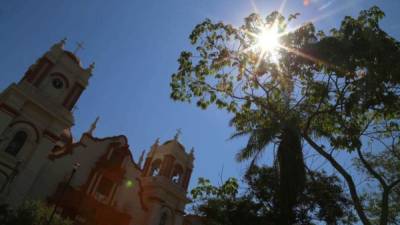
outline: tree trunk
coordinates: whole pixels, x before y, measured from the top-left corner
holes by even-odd
[[[288,126],[283,131],[281,141],[279,145],[277,154],[278,154],[280,184],[278,197],[280,208],[280,223],[283,225],[292,225],[295,221],[295,216],[294,209],[298,202],[298,197],[303,191],[305,186],[306,176],[305,168],[301,144],[301,138],[298,132],[295,128]]]

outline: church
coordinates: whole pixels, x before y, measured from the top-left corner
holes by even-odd
[[[97,119],[92,125],[77,141],[72,137],[71,128],[74,124],[73,108],[87,87],[94,68],[94,63],[85,69],[76,55],[64,49],[65,39],[54,45],[30,67],[19,82],[10,85],[0,93],[0,203],[16,206],[27,200],[41,200],[55,206],[57,213],[72,220],[78,225],[183,225],[185,217],[184,210],[188,202],[187,191],[193,169],[194,155],[193,150],[187,151],[179,141],[179,133],[172,139],[161,143],[157,138],[145,156],[143,152],[138,161],[133,158],[127,137],[123,135],[101,138],[95,137],[93,133],[96,127]]]

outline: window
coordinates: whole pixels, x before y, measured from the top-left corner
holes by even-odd
[[[54,78],[52,81],[52,84],[54,88],[58,89],[62,89],[64,86],[64,84],[62,80],[58,78]]]
[[[24,145],[27,139],[28,135],[23,131],[18,131],[8,145],[4,151],[14,156],[16,156],[21,149]]]
[[[159,225],[166,225],[167,223],[168,218],[168,214],[165,212],[163,212],[160,218],[160,220]]]
[[[101,197],[102,198],[107,198],[111,192],[113,186],[113,182],[111,180],[104,177],[103,177],[99,183],[96,191]]]
[[[121,166],[124,159],[124,156],[120,151],[114,150],[111,155],[109,160],[112,166]]]
[[[183,169],[182,168],[180,165],[176,165],[173,171],[171,179],[173,183],[178,184],[180,184],[182,180]]]
[[[157,160],[153,162],[152,167],[150,173],[151,176],[156,176],[160,175],[160,171],[161,161],[159,160]]]

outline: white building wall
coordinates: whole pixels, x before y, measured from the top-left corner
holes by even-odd
[[[140,202],[140,188],[139,183],[137,179],[140,179],[141,171],[136,168],[131,162],[128,162],[126,166],[125,165],[126,171],[124,184],[120,185],[115,197],[116,206],[122,211],[131,215],[136,220],[141,220],[144,216],[142,206]],[[128,181],[132,182],[132,186],[130,188],[127,184]]]
[[[10,193],[8,197],[7,202],[12,205],[17,205],[30,198],[28,193],[36,178],[39,174],[39,172],[42,167],[46,162],[47,157],[48,153],[48,149],[50,149],[55,145],[52,141],[46,138],[42,138],[40,142],[35,151],[35,153],[30,161],[25,164],[23,163],[20,167],[18,176],[15,179],[9,186]]]

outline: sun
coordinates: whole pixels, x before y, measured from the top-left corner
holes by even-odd
[[[272,53],[277,51],[276,50],[279,48],[280,44],[280,36],[278,32],[278,30],[276,26],[272,26],[271,28],[266,28],[262,29],[260,33],[257,36],[257,47],[264,51]]]
[[[256,31],[250,32],[244,32],[251,37],[251,45],[243,50],[245,52],[250,51],[259,55],[257,65],[264,61],[268,61],[275,64],[278,64],[281,58],[281,49],[287,49],[281,42],[282,37],[288,33],[284,32],[279,29],[279,22],[275,21],[274,23],[270,24],[263,23],[261,22],[254,25]]]

